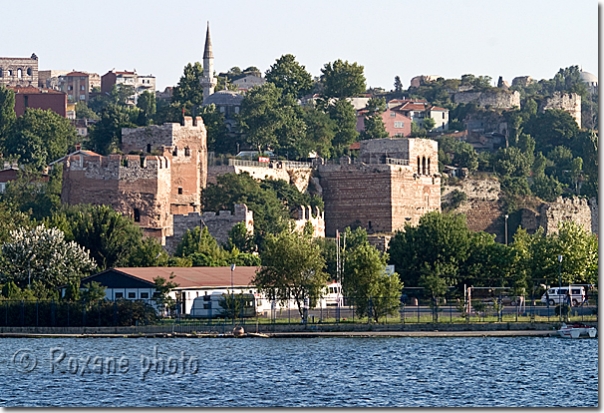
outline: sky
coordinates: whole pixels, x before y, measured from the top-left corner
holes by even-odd
[[[158,90],[177,84],[187,63],[202,62],[206,25],[209,21],[213,46],[215,72],[225,72],[236,65],[243,69],[254,65],[264,73],[284,54],[290,54],[314,76],[319,76],[325,64],[340,59],[363,65],[368,87],[393,88],[395,76],[400,76],[404,89],[408,88],[411,78],[418,75],[437,75],[447,78],[459,78],[464,74],[490,76],[495,83],[500,75],[510,83],[515,76],[530,76],[536,79],[550,79],[562,68],[578,65],[585,71],[598,75],[598,17],[601,6],[596,0],[372,0],[231,0],[227,2],[212,0],[105,0],[101,1],[28,0],[26,8],[17,0],[2,5],[3,18],[0,27],[0,57],[29,57],[33,52],[39,57],[39,70],[75,70],[104,74],[110,70],[136,70],[138,74],[155,76]]]

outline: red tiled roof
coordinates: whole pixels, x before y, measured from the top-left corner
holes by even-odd
[[[79,77],[84,76],[88,77],[89,75],[87,73],[75,71],[73,72],[71,72],[65,75],[67,77]]]
[[[51,89],[39,88],[32,86],[7,86],[7,88],[13,90],[17,94],[26,94],[24,93],[31,94],[64,94],[64,92],[57,91]]]
[[[358,142],[352,142],[354,143],[350,144],[349,149],[352,150],[360,150],[360,142],[356,141]]]
[[[228,287],[231,285],[231,271],[230,267],[137,267],[133,268],[113,268],[115,270],[145,281],[153,283],[153,278],[160,277],[178,284],[178,288],[191,288],[196,287],[205,288]],[[237,266],[233,272],[233,286],[250,286],[257,270],[261,267],[241,267]],[[170,279],[171,274],[174,274],[174,278]]]

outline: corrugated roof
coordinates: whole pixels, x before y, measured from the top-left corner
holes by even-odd
[[[178,284],[178,288],[208,288],[227,287],[231,285],[231,272],[230,267],[133,267],[129,268],[113,268],[115,270],[136,278],[153,283],[154,278],[160,277]],[[233,286],[249,286],[255,276],[256,272],[260,267],[241,267],[237,266],[233,272]],[[175,274],[175,278],[170,280],[171,274]]]

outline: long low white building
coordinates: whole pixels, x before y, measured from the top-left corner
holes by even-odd
[[[94,281],[105,287],[106,299],[111,300],[123,299],[134,300],[152,300],[156,291],[155,280],[159,277],[178,285],[168,294],[180,304],[179,313],[185,315],[191,314],[191,309],[196,298],[218,293],[253,294],[255,298],[255,306],[258,313],[268,315],[268,312],[289,308],[293,309],[297,308],[293,300],[288,303],[281,304],[266,299],[263,294],[259,294],[257,289],[253,282],[256,272],[260,267],[204,267],[123,267],[108,269],[97,274],[82,279],[80,288],[86,288],[86,284]],[[341,301],[341,288],[336,284],[331,284],[326,287],[324,298],[319,301],[318,307],[335,306],[337,301]]]

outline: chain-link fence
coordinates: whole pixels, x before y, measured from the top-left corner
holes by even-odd
[[[550,322],[561,321],[572,322],[597,321],[598,302],[585,302],[575,306],[551,305],[537,301],[511,300],[501,296],[468,301],[456,298],[427,299],[404,293],[400,301],[389,297],[345,297],[339,302],[313,307],[297,306],[293,301],[282,303],[274,302],[265,308],[248,308],[242,305],[231,308],[227,305],[221,310],[208,313],[200,317],[187,314],[185,306],[178,302],[174,307],[160,311],[154,300],[131,300],[121,299],[114,301],[104,300],[92,303],[60,301],[29,301],[0,299],[0,327],[95,327],[161,325],[172,323],[188,325],[269,324],[306,324],[315,325],[355,323],[400,324],[423,323],[477,323],[500,322]]]

